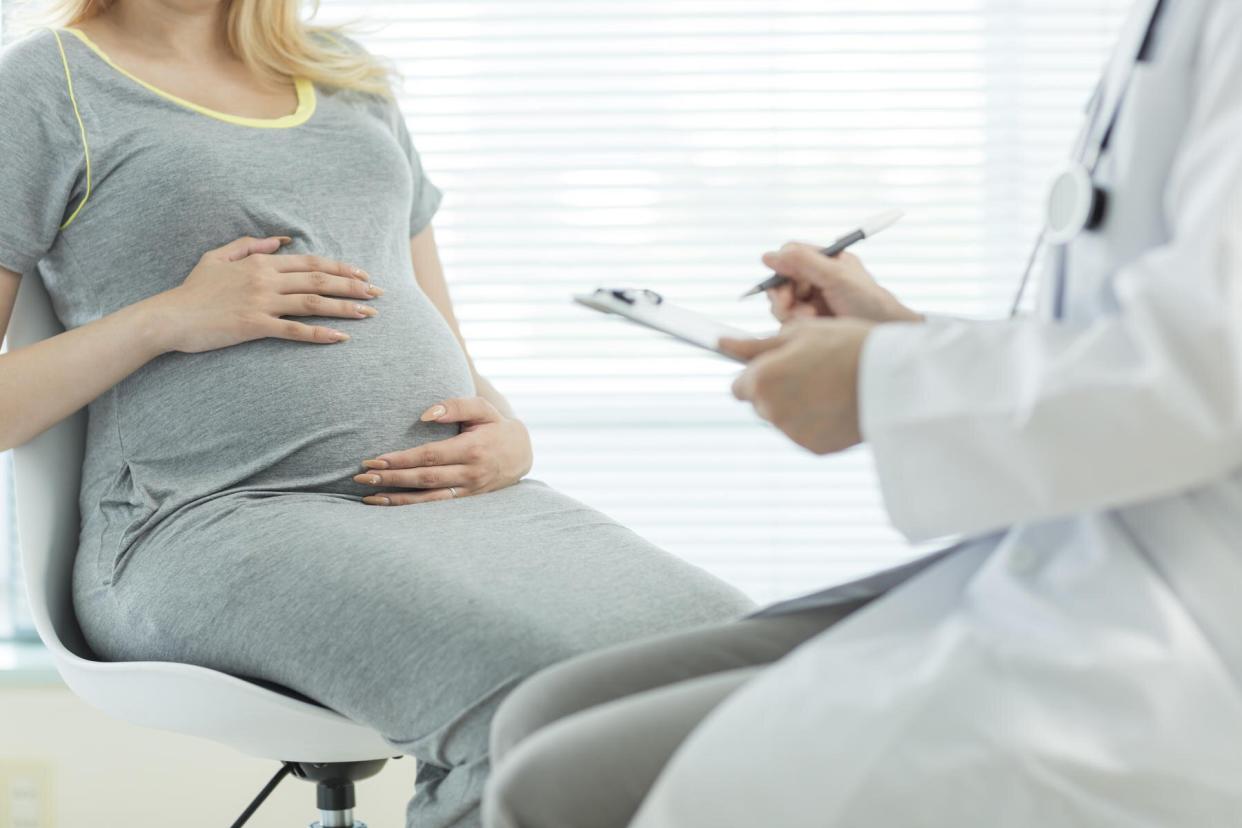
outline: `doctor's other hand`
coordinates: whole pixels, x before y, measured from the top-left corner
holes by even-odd
[[[323,344],[342,342],[350,338],[347,333],[322,325],[313,325],[281,317],[315,316],[360,319],[376,315],[377,311],[365,302],[384,292],[370,284],[368,275],[358,267],[342,262],[309,255],[274,255],[289,237],[241,238],[204,254],[182,284],[146,299],[161,350],[194,353],[219,349],[256,339],[273,338]]]
[[[505,416],[484,397],[446,399],[430,407],[419,417],[423,422],[462,423],[461,433],[453,437],[406,450],[386,453],[361,463],[368,470],[352,477],[354,481],[365,485],[397,487],[397,491],[381,491],[363,498],[364,503],[384,506],[407,505],[495,491],[515,484],[530,471],[533,463],[533,452],[528,431],[519,420]]]
[[[747,367],[733,382],[733,394],[740,400],[751,402],[757,414],[774,425],[796,443],[820,455],[843,450],[861,442],[857,388],[860,359],[864,343],[874,323],[868,320],[842,318],[838,319],[797,319],[787,323],[777,335],[766,339],[721,339],[719,345],[724,352],[748,361]]]
[[[777,251],[765,253],[762,258],[763,263],[775,272],[792,280],[780,287],[767,291],[773,315],[782,322],[809,317],[854,317],[875,322],[902,321],[924,321],[924,317],[904,305],[891,293],[876,282],[858,257],[846,251],[834,257],[825,256],[815,246],[791,241]]]

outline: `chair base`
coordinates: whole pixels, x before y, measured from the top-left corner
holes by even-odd
[[[291,773],[299,778],[317,783],[316,794],[318,808],[320,812],[320,820],[311,823],[310,828],[366,828],[365,823],[354,821],[353,810],[355,803],[354,782],[375,776],[386,763],[387,759],[339,763],[291,763]]]

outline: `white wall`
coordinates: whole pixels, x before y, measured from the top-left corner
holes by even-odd
[[[0,828],[173,828],[179,826],[228,827],[278,767],[275,763],[254,759],[209,742],[131,726],[105,717],[79,701],[61,685],[0,688]],[[359,783],[357,817],[373,828],[403,828],[405,803],[413,790],[415,763],[407,758],[390,762],[376,778]],[[257,828],[297,828],[317,818],[313,784],[288,777],[247,825]],[[15,796],[26,802],[42,798],[36,791],[44,785],[51,813],[33,821],[12,813],[10,802]]]

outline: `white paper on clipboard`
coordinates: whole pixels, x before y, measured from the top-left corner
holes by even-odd
[[[593,293],[574,294],[573,301],[600,312],[618,315],[636,323],[729,358],[735,358],[718,350],[717,343],[721,337],[748,339],[756,337],[753,333],[715,321],[710,318],[662,300],[654,301],[659,296],[648,291],[601,289]]]

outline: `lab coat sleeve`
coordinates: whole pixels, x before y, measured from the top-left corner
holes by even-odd
[[[859,377],[861,431],[872,449],[885,502],[894,524],[911,540],[980,533],[1018,523],[1137,502],[1195,487],[1242,467],[1242,82],[1242,3],[1219,3],[1203,30],[1191,119],[1166,187],[1164,206],[1171,238],[1115,274],[1119,311],[1081,327],[1032,319],[923,325],[903,323],[875,327],[864,346]]]

